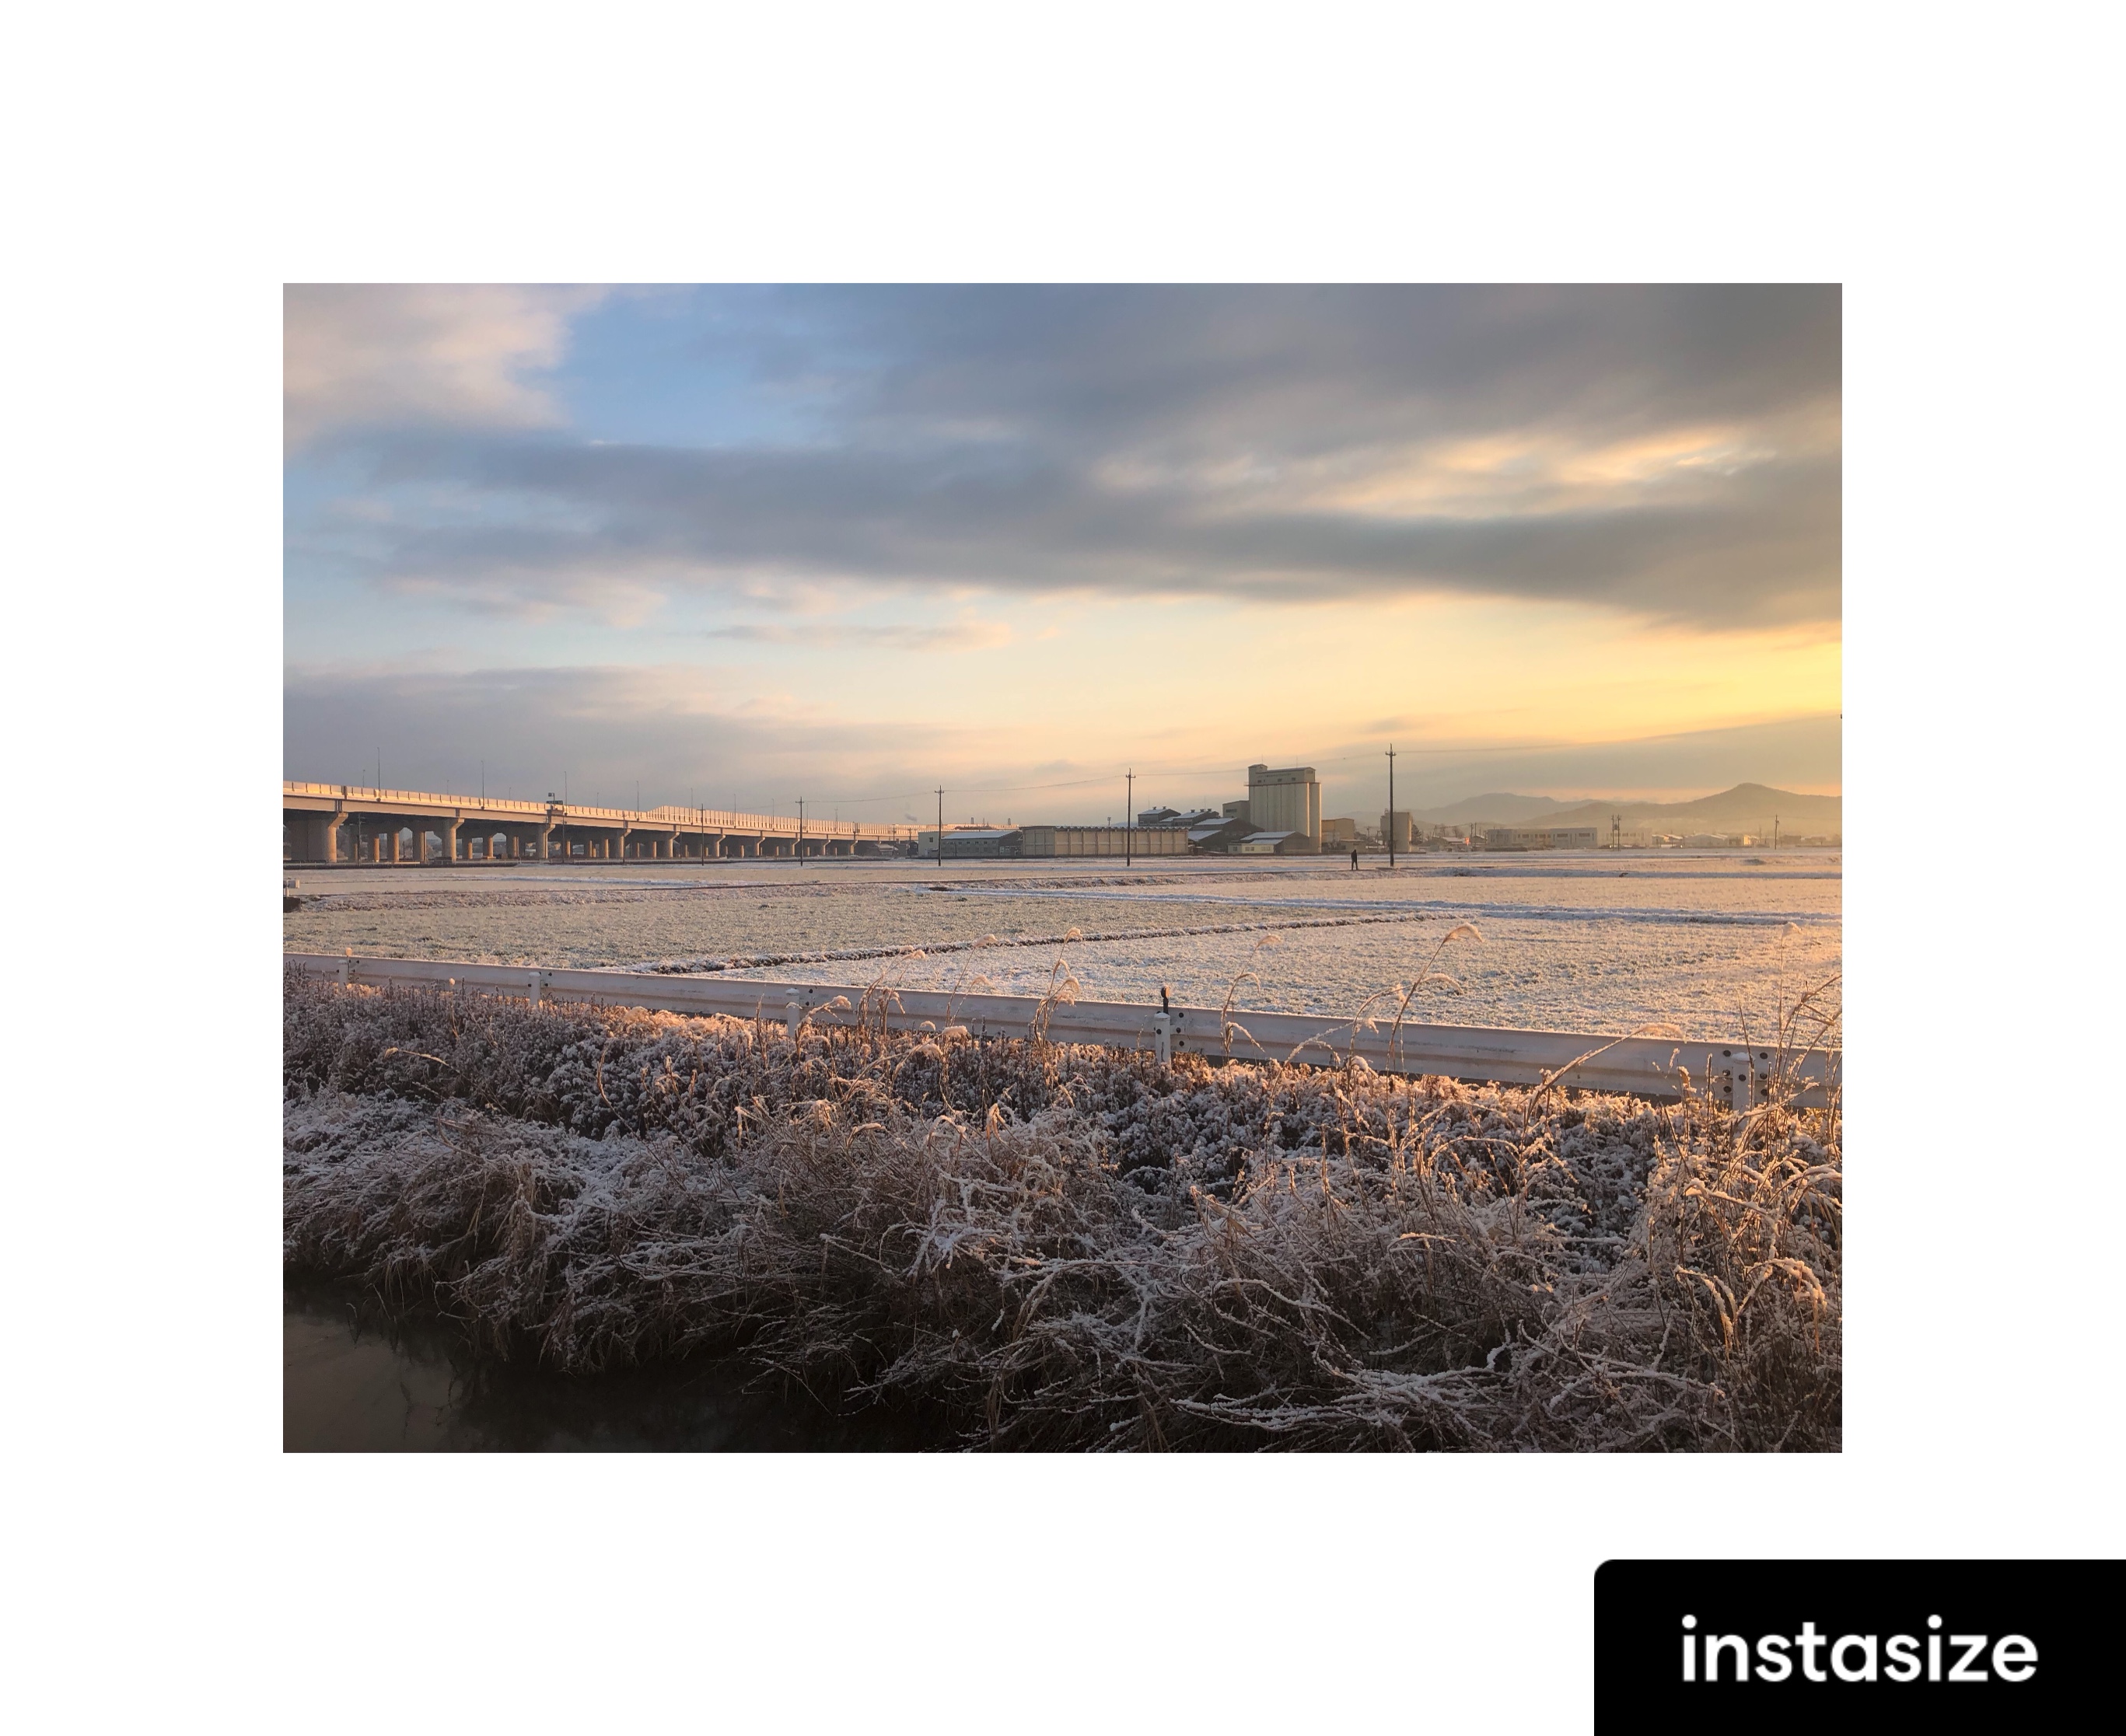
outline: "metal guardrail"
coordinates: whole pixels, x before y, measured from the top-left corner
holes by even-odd
[[[752,833],[810,838],[914,838],[920,828],[914,823],[821,821],[808,816],[801,823],[795,816],[759,815],[726,810],[662,806],[647,811],[283,780],[283,798],[329,799],[393,809],[462,809],[472,814],[536,821],[550,818],[558,823],[619,822],[647,831],[675,828],[682,831]]]
[[[1743,1110],[1760,1100],[1781,1069],[1804,1106],[1821,1105],[1840,1079],[1843,1050],[1820,1049],[1783,1055],[1765,1045],[1403,1022],[1259,1012],[1080,1001],[1046,1004],[1043,1028],[1050,1040],[1211,1057],[1339,1065],[1361,1059],[1377,1071],[1507,1084],[1557,1083],[1580,1089],[1675,1099],[1690,1087]],[[778,1021],[793,1033],[800,1023],[850,1024],[865,1017],[905,1030],[961,1028],[973,1035],[1027,1036],[1045,1004],[1036,998],[898,989],[885,994],[852,987],[588,969],[289,953],[285,964],[347,984],[397,984]]]

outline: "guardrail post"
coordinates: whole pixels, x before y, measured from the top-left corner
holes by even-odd
[[[527,986],[531,999],[535,1005],[544,1005],[547,998],[547,973],[543,969],[535,969],[529,974]]]
[[[343,988],[351,985],[355,966],[355,961],[349,948],[340,962],[339,971],[339,984]]]
[[[1171,1064],[1173,1019],[1170,1014],[1163,1012],[1154,1016],[1152,1021],[1156,1059],[1161,1066]]]
[[[786,1032],[793,1040],[797,1033],[801,1017],[801,1004],[796,1000],[793,999],[785,1002]]]
[[[1754,1050],[1739,1045],[1722,1049],[1713,1064],[1715,1095],[1725,1095],[1730,1107],[1738,1114],[1748,1112],[1755,1104],[1757,1073],[1762,1069],[1769,1077],[1771,1058],[1769,1050]]]

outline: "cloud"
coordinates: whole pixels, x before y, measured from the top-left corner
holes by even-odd
[[[565,349],[570,318],[598,300],[598,290],[495,285],[288,285],[284,290],[284,438],[291,451],[339,429],[417,426],[499,428],[556,427],[564,417],[546,392],[523,376],[555,366]]]
[[[777,572],[796,579],[971,585],[1001,592],[1205,595],[1283,603],[1445,592],[1604,602],[1663,620],[1736,624],[1834,620],[1839,612],[1839,473],[1835,456],[1776,460],[1664,493],[1641,488],[1543,511],[1382,512],[1208,499],[1186,487],[1108,489],[1083,473],[1044,463],[967,465],[957,455],[683,452],[657,448],[429,444],[424,468],[451,468],[466,485],[538,499],[572,525],[441,524],[398,534],[385,557],[395,577],[469,597],[587,602],[602,587],[716,588]]]
[[[664,664],[461,671],[399,667],[290,668],[283,690],[285,776],[366,784],[376,777],[379,754],[387,786],[462,792],[477,788],[483,768],[489,791],[536,796],[567,781],[577,800],[631,801],[639,779],[645,801],[747,805],[763,809],[801,793],[876,818],[895,817],[939,781],[1018,818],[1098,818],[1120,799],[1111,767],[1087,754],[1056,758],[1053,747],[982,719],[944,723],[839,712],[830,693],[735,701],[727,670]],[[1425,808],[1500,790],[1558,795],[1694,796],[1749,781],[1793,790],[1836,790],[1840,783],[1840,724],[1835,713],[1632,739],[1483,752],[1462,747],[1423,752],[1406,743],[1396,771],[1398,804]],[[1385,766],[1376,743],[1296,740],[1274,762],[1316,764],[1324,780],[1325,812],[1371,816],[1385,806]],[[1140,794],[1178,804],[1244,795],[1247,749],[1219,768],[1201,756],[1166,767],[1137,759]]]
[[[934,625],[819,623],[801,628],[781,625],[748,624],[706,630],[702,636],[711,639],[814,648],[953,652],[991,649],[1010,642],[1011,630],[1003,623],[969,621]]]
[[[1475,752],[1452,748],[1401,752],[1395,767],[1398,804],[1429,809],[1495,790],[1552,795],[1566,800],[1604,795],[1685,800],[1750,781],[1801,791],[1836,792],[1842,783],[1842,724],[1835,713],[1779,719],[1749,724],[1610,741]],[[1378,812],[1385,804],[1384,777],[1378,770],[1379,751],[1355,744],[1324,754],[1325,800],[1334,812]],[[1383,719],[1388,728],[1404,719]]]
[[[810,786],[830,798],[839,790],[919,790],[927,780],[904,768],[900,756],[922,754],[935,738],[919,726],[899,725],[884,736],[874,719],[842,717],[820,702],[731,701],[724,670],[664,664],[651,668],[601,666],[451,671],[291,667],[284,682],[284,766],[288,777],[366,783],[375,776],[378,756],[390,786],[462,792],[476,786],[484,759],[488,789],[536,796],[568,781],[576,800],[631,800],[639,779],[646,800],[726,804],[735,778],[748,804],[766,804]]]
[[[1654,620],[1725,626],[1835,621],[1840,608],[1840,309],[1835,287],[1675,289],[933,289],[705,292],[696,344],[669,366],[695,367],[720,408],[715,438],[588,441],[542,432],[522,404],[478,432],[398,427],[362,445],[364,487],[398,507],[369,533],[372,575],[489,608],[592,607],[607,587],[650,595],[781,584],[957,587],[1000,592],[1201,595],[1283,603],[1445,592],[1596,603]],[[439,490],[475,509],[428,510],[420,496]],[[489,371],[522,393],[513,361]]]

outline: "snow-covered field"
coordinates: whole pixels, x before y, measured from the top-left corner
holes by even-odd
[[[1611,1031],[1659,1023],[1707,1038],[1765,1029],[1779,1002],[1840,969],[1840,857],[1821,851],[1715,853],[1671,851],[1421,857],[1390,874],[1374,859],[1354,874],[1345,858],[1122,865],[739,863],[701,867],[632,865],[300,871],[304,908],[283,918],[290,950],[560,965],[710,969],[748,979],[977,988],[1037,993],[1061,957],[1089,998],[1150,1000],[1164,984],[1183,1002],[1339,1014],[1430,968],[1456,979],[1426,987],[1411,1011],[1431,1021]],[[1482,939],[1441,940],[1466,922]]]

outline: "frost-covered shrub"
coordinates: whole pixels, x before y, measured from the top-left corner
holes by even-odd
[[[1839,1438],[1839,1164],[1835,1113],[1765,1109],[1745,1121],[1710,1108],[1408,1080],[1367,1070],[1231,1064],[951,1035],[781,1026],[423,993],[341,989],[291,977],[286,986],[286,1254],[291,1267],[361,1276],[394,1307],[461,1319],[487,1351],[580,1370],[701,1351],[741,1356],[843,1406],[891,1396],[924,1401],[959,1439],[1031,1446],[1835,1447]]]

